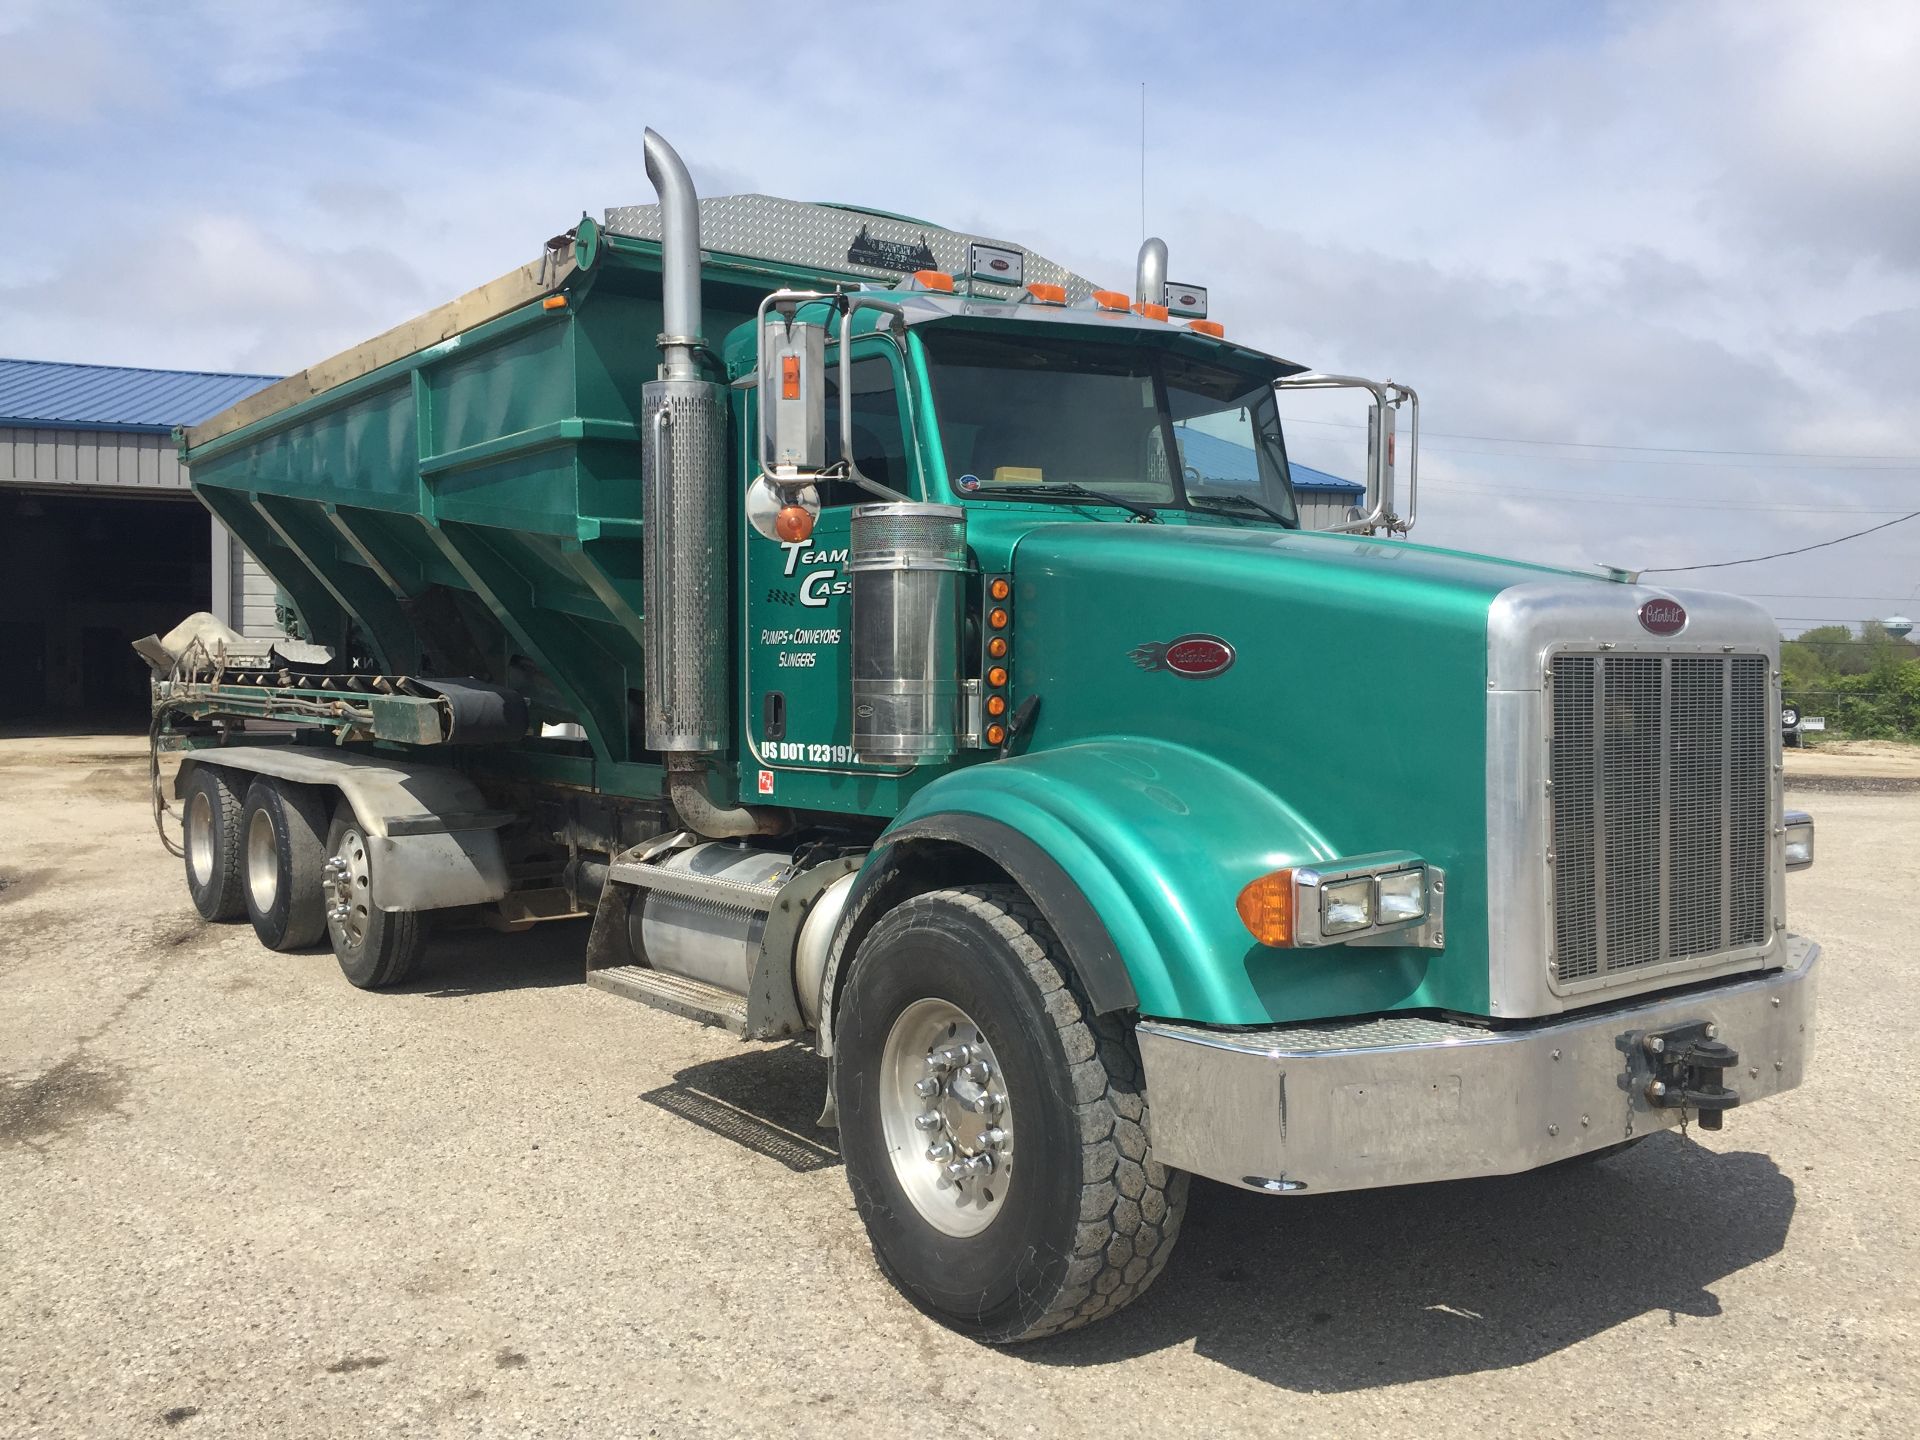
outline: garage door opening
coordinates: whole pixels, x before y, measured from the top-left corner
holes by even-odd
[[[163,497],[23,491],[0,492],[0,723],[12,730],[82,729],[107,730],[145,729],[148,713],[148,668],[129,647],[136,638],[170,629],[189,613],[210,608],[210,526],[206,512],[189,494]]]

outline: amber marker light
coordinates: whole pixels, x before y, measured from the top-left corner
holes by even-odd
[[[797,400],[800,395],[800,365],[798,356],[789,355],[782,357],[782,398],[786,400]]]
[[[786,505],[778,512],[775,519],[775,530],[782,542],[793,543],[803,542],[810,538],[814,528],[814,516],[804,507],[796,505]]]
[[[986,708],[989,714],[995,717],[999,717],[1005,713],[1007,708],[1007,702],[1005,697],[1001,695],[995,695],[988,698]]]
[[[1138,302],[1133,307],[1134,311],[1146,318],[1159,321],[1167,321],[1169,312],[1167,306],[1148,302]]]
[[[1123,292],[1104,290],[1092,290],[1091,297],[1097,306],[1105,310],[1125,312],[1131,307],[1129,297]]]
[[[559,310],[567,308],[568,303],[567,296],[560,294],[554,294],[544,298],[542,302],[543,309],[549,311]]]
[[[1196,332],[1215,338],[1224,338],[1224,326],[1218,322],[1201,319],[1187,321],[1188,328]]]
[[[1292,943],[1294,926],[1293,906],[1294,900],[1293,871],[1289,868],[1269,873],[1254,880],[1241,891],[1236,902],[1237,912],[1248,930],[1261,944],[1274,947],[1288,946]]]
[[[997,724],[987,726],[985,733],[986,740],[989,744],[997,746],[1003,743],[1006,737],[1005,727]]]
[[[918,270],[913,273],[913,279],[920,283],[925,289],[949,293],[954,292],[955,284],[953,276],[947,273],[934,270]]]
[[[1066,290],[1064,286],[1040,283],[1030,283],[1025,287],[1035,301],[1048,304],[1061,305],[1066,304]]]
[[[996,666],[990,669],[987,676],[989,684],[997,688],[1006,686],[1008,679],[1008,672],[1004,667]]]
[[[988,645],[988,652],[991,657],[997,659],[1005,657],[1008,652],[1008,643],[1005,637],[995,636],[990,639]]]
[[[992,599],[996,601],[1006,600],[1010,594],[1010,584],[1005,578],[996,578],[990,583],[989,592]]]
[[[996,607],[989,612],[988,623],[993,629],[1004,629],[1008,622],[1008,613],[1004,608]]]

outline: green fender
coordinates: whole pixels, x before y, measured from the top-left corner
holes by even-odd
[[[1157,741],[1110,737],[953,771],[919,791],[883,835],[871,865],[927,836],[972,843],[1023,883],[1073,952],[1075,966],[1100,970],[1105,953],[1116,954],[1132,987],[1130,998],[1114,1003],[1127,988],[1096,972],[1083,975],[1097,1009],[1136,1008],[1141,1014],[1219,1025],[1258,1025],[1324,1016],[1367,1013],[1417,1002],[1429,953],[1397,947],[1279,950],[1255,943],[1236,913],[1236,896],[1249,881],[1273,869],[1336,858],[1341,852],[1303,816],[1247,775],[1197,751]],[[1017,858],[1038,850],[1050,885],[1037,887]],[[1012,863],[978,836],[1007,836]],[[1099,925],[1074,924],[1071,910],[1089,908]],[[1060,875],[1076,894],[1061,906]]]

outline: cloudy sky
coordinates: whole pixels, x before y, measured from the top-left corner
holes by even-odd
[[[703,192],[755,191],[866,204],[1014,240],[1124,289],[1140,236],[1140,82],[1147,82],[1146,222],[1170,243],[1175,278],[1207,284],[1231,334],[1316,367],[1390,376],[1420,388],[1426,432],[1421,539],[1575,564],[1678,565],[1761,554],[1860,529],[1920,506],[1920,6],[1871,0],[1607,5],[1052,4],[1032,7],[409,3],[405,0],[0,0],[0,356],[282,373],[334,352],[520,263],[582,213],[649,199],[637,137],[651,123],[679,147]],[[1758,595],[1791,633],[1818,619],[1920,612],[1920,520],[1808,556],[1671,579]],[[1295,457],[1352,474],[1359,440],[1334,414],[1302,411]]]

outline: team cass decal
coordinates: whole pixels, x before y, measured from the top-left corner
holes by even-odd
[[[1167,671],[1188,679],[1208,679],[1222,674],[1234,664],[1235,652],[1231,644],[1219,637],[1205,634],[1187,634],[1165,643],[1151,642],[1137,647],[1129,653],[1135,664],[1147,671]]]
[[[799,605],[811,608],[827,607],[835,597],[850,594],[851,580],[844,572],[849,553],[847,548],[815,548],[803,542],[783,542],[782,548],[786,551],[783,575],[792,578],[804,567],[808,567],[801,576],[797,596]]]

